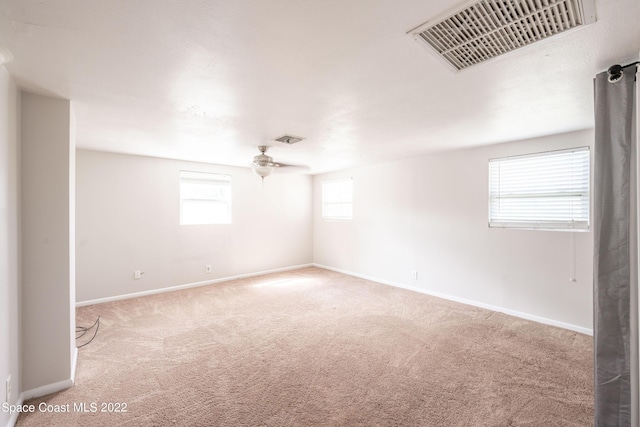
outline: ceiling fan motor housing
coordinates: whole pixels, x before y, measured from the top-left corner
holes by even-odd
[[[258,146],[259,151],[260,150],[261,154],[254,157],[253,164],[260,167],[278,167],[279,165],[273,162],[273,158],[265,154],[268,148],[267,146]]]
[[[276,166],[274,165],[272,157],[265,154],[261,154],[256,156],[255,155],[253,163],[256,165],[263,167],[268,166]]]

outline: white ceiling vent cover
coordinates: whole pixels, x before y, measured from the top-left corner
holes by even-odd
[[[288,135],[284,135],[282,136],[274,139],[274,140],[282,143],[291,145],[301,141],[305,138]]]
[[[427,45],[456,70],[461,70],[557,34],[595,22],[595,0],[475,0],[427,22],[408,32],[419,42]]]

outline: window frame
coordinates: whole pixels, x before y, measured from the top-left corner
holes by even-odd
[[[179,225],[223,225],[232,223],[232,179],[231,175],[208,172],[187,170],[179,170],[179,197],[180,201],[179,214]],[[193,202],[202,202],[209,205],[225,205],[226,215],[222,220],[214,216],[210,221],[204,222],[186,222],[185,215],[185,203],[183,203],[188,201]],[[201,198],[185,197],[183,186],[188,181],[204,184],[208,184],[217,189],[218,194],[220,194],[220,188],[224,189],[223,193],[226,193],[226,197],[205,197]]]
[[[353,178],[351,177],[344,178],[326,179],[321,182],[321,216],[324,221],[353,221]],[[350,188],[348,200],[332,201],[327,201],[327,193],[325,185],[339,184],[340,183],[350,183]],[[327,209],[327,205],[350,205],[350,215],[337,216],[328,214]]]
[[[591,150],[589,146],[581,146],[567,149],[563,149],[489,159],[488,182],[488,228],[499,228],[580,232],[586,232],[590,231],[591,201]],[[523,161],[541,159],[548,157],[579,153],[583,157],[576,157],[576,163],[569,161],[563,161],[562,165],[567,168],[562,170],[569,174],[572,185],[575,179],[581,185],[568,191],[559,187],[556,192],[540,192],[536,194],[538,187],[530,188],[528,192],[504,194],[508,192],[494,191],[495,180],[505,179],[494,175],[495,168],[506,163],[513,162],[510,166]],[[528,200],[531,207],[530,218],[501,218],[494,215],[495,203],[508,199],[515,200],[520,199],[520,204],[524,204],[523,200]],[[567,208],[567,217],[563,219],[549,220],[549,216],[561,210],[553,211],[548,209],[542,212],[537,204],[546,199],[548,207],[549,199],[562,199],[572,208]],[[530,173],[531,179],[538,179],[537,185],[544,185],[544,181],[540,180],[540,176],[550,177],[549,167],[552,161],[542,165],[545,169],[540,169]],[[540,219],[541,212],[547,215],[547,219]],[[524,169],[519,169],[518,174],[525,175]],[[572,198],[576,201],[566,201]]]

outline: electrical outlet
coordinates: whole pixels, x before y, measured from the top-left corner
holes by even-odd
[[[8,403],[10,402],[11,394],[11,375],[9,375],[6,380],[6,397],[5,402]]]
[[[415,280],[419,279],[418,278],[418,272],[416,271],[412,271],[412,278]]]
[[[205,268],[205,273],[211,273],[212,271],[212,266],[210,265],[206,265]]]
[[[144,272],[140,270],[135,270],[134,273],[134,279],[139,280],[137,279],[142,279],[144,276]]]

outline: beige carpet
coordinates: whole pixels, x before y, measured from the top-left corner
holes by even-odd
[[[315,268],[308,268],[164,294],[80,308],[77,312],[77,324],[88,326],[100,315],[100,331],[93,342],[79,351],[76,385],[71,389],[28,402],[70,406],[72,412],[21,414],[17,426],[448,426],[584,426],[593,425],[592,340],[588,336]],[[126,403],[127,413],[73,412],[73,403],[97,403]]]

